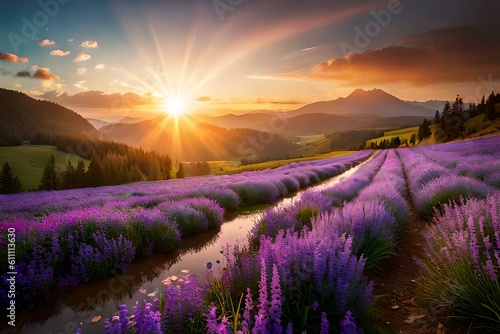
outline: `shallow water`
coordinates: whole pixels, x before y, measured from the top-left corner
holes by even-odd
[[[112,317],[120,305],[125,304],[132,306],[138,301],[145,299],[151,300],[165,291],[163,280],[172,275],[181,277],[184,270],[206,279],[206,269],[205,265],[208,261],[213,263],[213,271],[217,277],[223,265],[223,256],[221,252],[224,246],[238,242],[245,242],[248,233],[265,210],[271,207],[288,207],[295,201],[300,200],[302,193],[306,190],[302,190],[271,205],[264,205],[248,208],[244,208],[235,213],[228,215],[219,230],[208,231],[196,236],[183,239],[182,248],[174,254],[165,255],[155,254],[149,258],[134,261],[130,271],[125,274],[84,284],[68,292],[54,292],[49,301],[31,310],[17,313],[15,330],[4,330],[0,333],[31,333],[48,334],[73,333],[80,324],[84,334],[102,333],[105,319]],[[341,174],[307,189],[323,190],[348,177],[368,161],[368,160]],[[102,317],[99,321],[92,323],[91,319],[96,316]],[[215,263],[219,260],[220,264]]]

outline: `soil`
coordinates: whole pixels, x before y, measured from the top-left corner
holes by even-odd
[[[377,304],[382,310],[382,314],[377,319],[377,323],[385,327],[388,333],[407,334],[442,334],[447,333],[442,322],[429,310],[416,304],[416,290],[418,282],[421,278],[420,270],[413,257],[421,255],[425,240],[422,234],[426,224],[414,211],[409,218],[408,233],[403,242],[400,243],[396,250],[396,255],[380,264],[381,274],[373,274],[368,278],[374,281],[374,295],[378,297]]]
[[[429,223],[420,217],[412,205],[408,226],[407,234],[396,248],[396,255],[384,261],[380,264],[381,273],[372,273],[368,278],[374,282],[374,294],[377,299],[377,304],[382,313],[374,319],[390,334],[464,334],[468,332],[466,326],[456,322],[449,321],[442,309],[430,309],[417,304],[416,288],[422,279],[422,270],[415,261],[415,257],[423,258],[424,247],[426,242],[423,232]]]

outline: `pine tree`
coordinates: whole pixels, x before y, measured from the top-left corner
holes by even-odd
[[[85,186],[85,168],[86,170],[85,164],[82,160],[78,160],[76,170],[75,168],[74,177],[74,187],[77,188],[81,188]]]
[[[8,162],[5,162],[0,173],[0,194],[8,194],[17,193],[21,191],[21,183],[19,177],[13,174],[12,168]]]
[[[438,110],[437,109],[435,115],[434,120],[434,124],[436,124],[440,123],[441,120],[440,115]]]
[[[75,170],[70,160],[68,158],[68,163],[65,172],[63,172],[62,177],[62,185],[63,189],[71,189],[75,188]]]
[[[55,168],[55,159],[53,155],[54,154],[51,154],[45,167],[44,168],[41,182],[39,188],[41,190],[49,190],[47,191],[55,190],[59,189],[60,185],[60,181],[56,171]]]
[[[85,174],[85,186],[92,187],[96,187],[104,185],[103,170],[102,164],[100,159],[95,150],[94,150],[92,154],[92,158],[87,171]]]

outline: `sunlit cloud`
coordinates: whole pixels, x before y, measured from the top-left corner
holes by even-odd
[[[25,91],[26,94],[31,96],[35,96],[36,97],[41,96],[45,94],[46,93],[40,90],[36,89],[35,90],[31,90]]]
[[[105,65],[103,64],[99,64],[95,66],[95,69],[101,70],[104,69]]]
[[[85,41],[79,45],[82,47],[85,48],[98,48],[99,46],[98,42],[96,41]]]
[[[83,52],[80,52],[76,58],[72,61],[76,63],[85,61],[90,59],[91,57],[91,56]]]
[[[54,50],[50,52],[51,55],[56,56],[63,57],[67,56],[72,52],[68,51],[65,51],[57,49],[58,50]]]
[[[212,98],[208,96],[201,96],[196,99],[196,100],[201,102],[212,101]]]
[[[15,88],[19,88],[23,87],[23,85],[19,83],[15,83],[14,86]]]
[[[39,46],[43,46],[42,47],[54,45],[56,44],[56,42],[52,40],[48,39],[46,39],[42,40],[39,44]]]
[[[59,76],[52,74],[50,69],[49,68],[39,67],[35,65],[31,67],[31,70],[35,72],[32,73],[27,70],[20,71],[16,73],[15,77],[21,78],[34,79],[38,79],[48,81],[53,81],[59,79]]]
[[[301,51],[308,51],[313,50],[317,48],[317,46],[313,47],[305,48],[301,49]]]
[[[19,63],[17,62],[24,63],[28,63],[28,58],[24,57],[20,57],[15,54],[5,53],[0,52],[0,61],[2,61],[14,63]]]
[[[75,84],[72,86],[74,86],[81,89],[86,90],[88,90],[88,88],[84,85],[88,82],[84,80],[83,81],[79,81]]]
[[[49,68],[39,67],[35,65],[31,68],[35,71],[31,78],[35,79],[39,79],[49,81],[51,81],[59,79],[59,76],[52,74],[50,69]]]
[[[500,62],[498,61],[500,53],[500,45],[490,42],[496,38],[496,30],[489,27],[469,27],[471,26],[440,29],[405,38],[395,45],[383,48],[371,49],[361,53],[353,53],[341,58],[334,58],[312,67],[312,78],[332,80],[352,85],[399,83],[404,83],[416,86],[423,86],[444,83],[450,83],[471,82],[477,80],[478,74],[491,73],[496,77],[500,76]]]
[[[81,67],[79,68],[78,68],[76,72],[78,73],[76,74],[82,75],[87,72],[87,69],[85,67]]]

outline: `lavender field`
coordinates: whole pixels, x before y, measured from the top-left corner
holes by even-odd
[[[183,276],[164,277],[158,293],[147,295],[134,306],[122,305],[103,325],[83,323],[84,332],[127,333],[296,333],[380,333],[384,326],[376,321],[377,298],[370,275],[381,272],[384,262],[398,255],[397,250],[408,236],[408,224],[412,215],[418,217],[421,232],[425,237],[422,256],[415,257],[415,265],[420,266],[422,279],[418,289],[418,302],[426,307],[440,307],[472,329],[492,333],[500,331],[500,288],[498,281],[500,266],[500,136],[440,145],[360,153],[337,158],[292,164],[280,168],[229,176],[200,177],[191,179],[55,192],[0,196],[1,252],[7,257],[7,230],[16,229],[17,293],[23,307],[31,307],[50,298],[54,290],[69,291],[80,284],[127,272],[134,260],[150,257],[153,253],[174,253],[188,237],[221,227],[228,212],[235,212],[261,204],[271,204],[255,221],[244,241],[229,243],[221,249],[224,259],[218,263],[206,262],[201,274],[185,272]],[[7,275],[3,275],[1,295],[4,302],[8,288]],[[297,191],[315,184],[319,184],[296,195]],[[360,163],[358,167],[347,173],[348,168]],[[321,182],[336,176],[335,182]],[[290,195],[289,200],[277,200]]]

